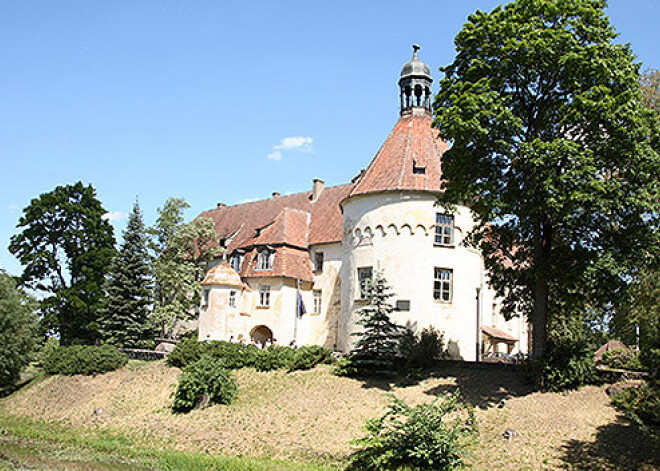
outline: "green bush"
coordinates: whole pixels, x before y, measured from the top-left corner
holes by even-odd
[[[349,470],[397,470],[404,469],[427,470],[451,470],[463,467],[470,436],[476,432],[474,414],[471,408],[462,404],[457,394],[436,399],[433,403],[426,403],[413,407],[394,397],[393,402],[382,417],[368,420],[365,425],[366,436],[352,443],[361,447],[349,457]]]
[[[220,404],[231,404],[239,392],[233,374],[224,365],[223,360],[203,354],[200,360],[184,368],[174,395],[173,410],[177,412],[186,412],[203,405]]]
[[[166,362],[168,366],[182,368],[193,363],[194,363],[200,359],[205,349],[206,344],[198,341],[194,338],[189,338],[181,342],[177,343],[173,351],[168,354],[166,358]]]
[[[310,346],[304,346],[294,350],[291,362],[289,366],[289,371],[298,370],[305,370],[310,369],[319,364],[330,362],[332,352],[329,350],[319,346],[312,345]]]
[[[574,389],[587,384],[594,384],[597,380],[594,357],[584,342],[569,340],[549,343],[547,352],[542,361],[541,372],[542,370],[541,387],[549,391],[560,391],[570,389]]]
[[[289,347],[285,347],[273,345],[265,349],[258,351],[255,361],[254,366],[257,371],[270,371],[280,369],[288,369],[292,363],[295,349]]]
[[[634,359],[638,357],[638,353],[636,351],[626,348],[617,348],[612,350],[606,351],[603,355],[603,363],[608,366],[612,368],[619,369],[626,369],[627,364],[634,361]]]
[[[644,384],[638,387],[625,389],[612,397],[614,404],[626,414],[631,419],[637,423],[644,429],[651,434],[660,440],[660,388],[655,388],[648,384]]]
[[[56,350],[61,346],[58,339],[51,337],[49,337],[38,352],[37,352],[35,360],[36,360],[38,366],[44,366],[47,358]]]
[[[427,369],[432,367],[437,359],[442,357],[444,350],[444,337],[441,332],[432,327],[428,327],[423,329],[420,333],[416,334],[410,329],[407,329],[402,336],[399,343],[399,350],[404,359],[404,370],[419,369]]]
[[[205,345],[204,352],[211,356],[222,359],[227,369],[237,369],[254,366],[258,352],[260,351],[256,346],[250,345],[245,346],[237,343],[232,343],[224,341],[214,341]]]
[[[56,348],[45,360],[44,369],[46,373],[50,374],[73,375],[79,374],[84,375],[93,375],[100,374],[115,370],[124,366],[128,362],[128,357],[124,354],[120,352],[114,347],[109,345],[98,346],[83,346],[78,345],[74,346]]]
[[[357,368],[353,364],[352,360],[350,356],[340,356],[335,363],[335,367],[332,373],[338,376],[345,376],[349,377],[356,376],[358,372]]]

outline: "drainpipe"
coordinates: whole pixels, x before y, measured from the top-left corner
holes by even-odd
[[[477,287],[476,290],[476,340],[475,344],[476,348],[476,362],[480,362],[480,317],[481,287]]]
[[[297,340],[298,324],[300,305],[299,298],[300,300],[300,280],[296,279],[296,288],[297,286],[295,301],[296,305],[294,323],[294,340],[296,345],[298,344]]]

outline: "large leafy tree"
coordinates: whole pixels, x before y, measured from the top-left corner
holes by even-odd
[[[13,384],[19,379],[21,370],[29,363],[37,337],[37,329],[36,302],[23,291],[16,287],[16,281],[0,268],[0,388],[4,388]]]
[[[656,244],[660,168],[658,126],[655,116],[642,104],[638,67],[629,46],[613,43],[616,34],[604,12],[605,0],[519,0],[487,13],[479,11],[470,16],[455,40],[457,54],[453,62],[442,69],[445,75],[435,102],[436,126],[453,147],[443,155],[442,169],[445,180],[444,205],[467,204],[475,214],[476,225],[471,234],[471,242],[481,247],[491,274],[491,283],[504,299],[505,314],[524,312],[530,316],[533,328],[533,355],[539,358],[546,349],[549,316],[605,309],[619,296],[631,274],[648,259],[650,248]]]
[[[99,324],[100,330],[104,341],[118,347],[139,348],[145,348],[152,345],[154,330],[150,319],[151,293],[150,285],[151,277],[146,231],[139,204],[136,202],[130,215],[124,235],[124,240],[110,267],[106,289],[107,293]]]
[[[24,209],[18,225],[20,232],[12,237],[9,249],[25,267],[20,279],[23,285],[36,291],[45,297],[40,303],[46,326],[59,334],[61,344],[92,343],[98,339],[98,313],[103,297],[102,285],[111,259],[115,255],[113,228],[103,216],[106,212],[97,198],[94,188],[79,182],[73,185],[59,186],[35,199]]]
[[[162,333],[170,332],[179,321],[192,319],[198,314],[197,309],[200,301],[201,287],[200,283],[206,270],[208,262],[220,255],[221,251],[217,243],[218,237],[211,218],[197,218],[188,224],[184,223],[183,211],[190,206],[183,199],[169,198],[163,207],[158,209],[159,216],[155,224],[149,231],[153,237],[152,248],[154,253],[155,301],[154,318],[162,327]]]
[[[641,87],[644,104],[650,109],[660,114],[660,70],[653,69],[649,68],[644,71],[641,76]]]

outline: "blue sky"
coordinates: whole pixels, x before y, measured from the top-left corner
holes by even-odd
[[[473,10],[489,10],[501,2],[483,0],[387,1],[262,1],[244,2],[143,0],[103,2],[42,0],[0,2],[0,266],[17,275],[22,269],[6,248],[22,210],[34,197],[59,185],[81,181],[94,185],[119,234],[137,195],[149,225],[154,221],[157,209],[169,196],[184,197],[191,205],[187,219],[222,202],[229,203],[310,189],[312,178],[323,178],[328,186],[347,182],[369,163],[398,118],[397,78],[402,65],[411,57],[411,43],[421,43],[420,57],[431,66],[437,85],[438,68],[453,60],[453,38]],[[660,69],[659,1],[655,0],[610,0],[609,14],[623,42],[630,42],[643,65]]]

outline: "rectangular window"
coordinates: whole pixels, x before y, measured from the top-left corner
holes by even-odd
[[[365,299],[366,297],[368,286],[373,278],[373,267],[364,267],[362,268],[358,268],[359,296],[360,299]]]
[[[243,255],[239,254],[237,254],[232,256],[231,261],[231,266],[236,272],[240,272],[243,259]]]
[[[313,290],[313,312],[319,314],[321,313],[322,303],[322,290]]]
[[[452,298],[453,269],[437,268],[436,266],[434,276],[433,299],[445,302],[451,302]]]
[[[322,271],[323,267],[324,257],[324,253],[322,252],[316,252],[315,255],[314,263],[315,271]]]
[[[453,245],[454,219],[454,215],[448,215],[440,213],[436,213],[435,238],[435,244],[438,245],[450,246]]]
[[[229,298],[228,303],[229,307],[236,307],[236,296],[237,292],[235,290],[231,290],[229,293]]]
[[[209,296],[210,290],[208,289],[203,289],[202,292],[202,307],[205,308],[208,306],[209,300]]]
[[[267,307],[270,306],[270,286],[268,285],[260,285],[259,288],[259,306],[263,307]]]
[[[267,250],[263,250],[258,253],[257,260],[257,265],[256,270],[271,270],[273,267],[274,252]]]

